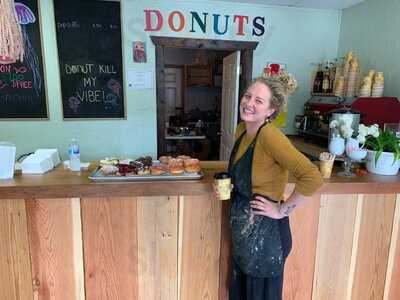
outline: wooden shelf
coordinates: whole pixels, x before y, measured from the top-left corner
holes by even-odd
[[[191,86],[202,85],[211,86],[213,85],[212,74],[212,68],[210,64],[206,64],[208,65],[185,65],[185,78],[186,86]]]

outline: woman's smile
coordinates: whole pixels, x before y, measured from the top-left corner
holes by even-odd
[[[253,108],[251,108],[246,106],[244,107],[243,108],[243,113],[248,114],[253,114],[255,113],[255,109]]]

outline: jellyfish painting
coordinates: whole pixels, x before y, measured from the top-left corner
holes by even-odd
[[[20,25],[17,20],[16,16],[14,0],[1,0],[0,3],[0,64],[5,65],[14,63],[18,60],[22,62],[24,55],[24,49]]]
[[[33,86],[35,90],[37,95],[39,95],[41,91],[42,87],[42,79],[39,72],[39,60],[35,51],[32,45],[28,35],[26,32],[26,25],[32,24],[36,22],[36,18],[30,8],[24,4],[19,2],[15,2],[15,10],[18,21],[21,26],[22,37],[23,39],[25,51],[25,59],[26,63],[33,74]]]
[[[29,8],[29,7],[22,3],[15,2],[15,9],[18,20],[20,25],[26,25],[31,23],[35,23],[36,19],[35,15],[33,13]]]

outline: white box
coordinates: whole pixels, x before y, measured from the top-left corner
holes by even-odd
[[[35,155],[46,156],[44,157],[50,156],[52,160],[54,167],[55,167],[61,163],[58,151],[58,149],[39,149],[35,151]]]
[[[21,164],[22,173],[25,174],[42,174],[47,172],[53,169],[54,167],[53,161],[50,155],[38,155],[34,153],[25,158]]]
[[[14,167],[16,151],[16,147],[12,144],[7,142],[0,142],[0,179],[9,179],[13,178],[14,174]]]

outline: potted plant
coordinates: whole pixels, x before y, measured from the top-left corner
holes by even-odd
[[[400,139],[393,130],[387,129],[382,132],[377,124],[367,126],[360,124],[357,138],[359,142],[364,144],[367,149],[367,170],[371,173],[382,175],[395,175],[398,173],[400,166]]]

